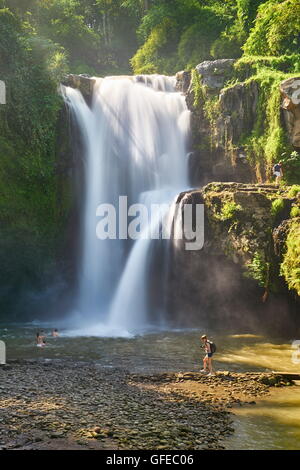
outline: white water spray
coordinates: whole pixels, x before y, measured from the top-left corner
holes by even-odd
[[[127,195],[129,204],[141,202],[150,208],[150,204],[171,204],[177,194],[188,187],[187,156],[186,143],[189,126],[189,116],[184,97],[174,89],[175,81],[174,77],[156,76],[110,77],[96,80],[90,109],[79,91],[64,86],[64,95],[77,121],[83,137],[85,158],[85,188],[84,201],[82,257],[79,268],[79,284],[78,307],[83,325],[99,325],[91,327],[94,334],[107,335],[117,335],[144,329],[152,322],[148,299],[148,292],[152,246],[155,241],[142,238],[134,242],[130,240],[99,240],[96,236],[96,209],[99,204],[108,203],[117,207],[119,195]],[[164,214],[157,212],[144,230],[148,232],[160,223]]]

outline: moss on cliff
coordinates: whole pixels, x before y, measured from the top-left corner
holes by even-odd
[[[204,136],[203,128],[206,124],[206,132],[210,142],[210,151],[212,155],[217,154],[219,159],[223,152],[224,163],[229,167],[235,168],[241,153],[245,156],[248,163],[248,181],[266,182],[273,181],[272,168],[275,162],[282,160],[284,164],[284,181],[289,184],[300,182],[300,156],[298,152],[294,152],[289,137],[282,115],[280,85],[285,79],[296,77],[300,66],[299,55],[295,55],[276,57],[243,57],[234,64],[234,69],[229,78],[224,76],[225,86],[221,89],[210,89],[202,84],[202,78],[195,69],[192,73],[192,80],[190,90],[194,95],[193,108],[194,114],[199,116],[204,122],[197,124],[201,127],[202,141]],[[238,179],[243,181],[244,174]],[[238,176],[232,179],[237,180]]]
[[[293,55],[271,56],[256,56],[246,55],[237,60],[234,65],[235,75],[236,79],[241,82],[259,73],[262,68],[266,68],[282,72],[287,74],[290,73],[296,73],[300,72],[300,59],[299,54],[291,54]]]
[[[288,288],[296,292],[300,297],[300,216],[290,221],[287,234],[285,251],[281,265],[280,270],[281,274],[284,278],[288,286]]]
[[[281,267],[282,258],[277,254],[274,246],[273,231],[285,220],[294,220],[289,218],[292,205],[297,201],[296,196],[292,195],[291,186],[284,189],[278,189],[271,185],[255,185],[236,183],[211,183],[204,187],[202,192],[209,226],[206,243],[214,253],[222,252],[232,261],[243,268],[245,276],[252,279],[268,292],[284,291],[284,287],[280,273],[283,274],[289,288],[299,285],[299,260],[297,261],[299,254],[299,218],[292,222],[292,227],[287,238],[287,250]]]
[[[288,141],[287,134],[282,122],[281,113],[281,97],[279,87],[280,84],[288,75],[278,71],[266,69],[261,69],[256,75],[251,77],[246,81],[246,85],[250,84],[254,81],[258,84],[259,92],[256,114],[256,119],[254,127],[248,135],[243,137],[240,141],[240,145],[244,145],[247,150],[251,163],[254,164],[257,170],[257,177],[261,182],[266,178],[269,182],[272,177],[272,168],[275,162],[280,160],[285,152],[291,153],[292,149]]]

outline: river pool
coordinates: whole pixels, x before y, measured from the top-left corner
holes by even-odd
[[[25,324],[23,325],[0,325],[0,339],[6,342],[8,361],[22,359],[44,361],[70,359],[81,361],[93,361],[105,368],[118,367],[139,373],[170,371],[197,371],[201,367],[202,351],[199,346],[199,337],[204,331],[192,330],[154,331],[128,338],[111,338],[75,335],[67,329],[60,328],[60,338],[51,338],[51,328],[56,326]],[[245,406],[233,409],[235,433],[224,442],[227,449],[300,449],[300,384],[293,387],[274,389],[267,398],[257,400],[256,406]],[[216,332],[212,337],[217,346],[214,363],[215,370],[226,370],[238,372],[263,371],[300,372],[299,356],[295,355],[295,350],[291,343],[298,338],[274,338],[244,333],[223,335]],[[37,348],[35,344],[35,332],[40,327],[44,329],[47,336],[45,348]]]

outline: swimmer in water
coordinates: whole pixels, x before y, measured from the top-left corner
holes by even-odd
[[[39,332],[39,330],[36,334],[36,341],[37,347],[45,347],[46,344],[45,337],[43,334],[43,331]]]

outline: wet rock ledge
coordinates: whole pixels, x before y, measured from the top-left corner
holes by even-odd
[[[23,361],[0,367],[0,449],[7,449],[159,449],[223,449],[222,440],[234,432],[229,408],[246,404],[254,404],[257,397],[267,394],[272,385],[283,386],[291,383],[282,377],[268,374],[241,374],[226,372],[219,373],[213,377],[207,377],[194,372],[139,375],[130,373],[120,369],[104,369],[93,363],[78,363],[70,361],[29,362]],[[211,422],[209,438],[203,424],[204,420]]]

